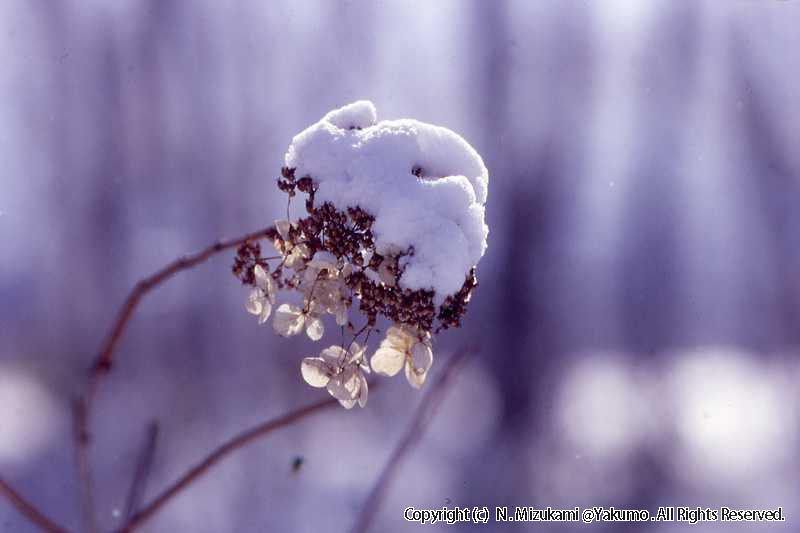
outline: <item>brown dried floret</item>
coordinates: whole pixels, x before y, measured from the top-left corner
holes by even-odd
[[[292,250],[303,250],[300,268],[305,268],[305,264],[321,250],[332,254],[340,263],[352,267],[342,279],[351,293],[343,298],[349,305],[354,294],[359,300],[359,310],[366,316],[369,326],[374,326],[381,315],[397,324],[405,324],[421,331],[432,331],[434,319],[439,322],[437,330],[459,326],[472,293],[477,284],[474,267],[468,274],[463,286],[456,294],[448,296],[438,310],[434,304],[434,290],[401,288],[398,283],[403,273],[403,257],[415,255],[413,247],[399,253],[377,254],[372,228],[375,217],[359,206],[348,206],[343,210],[329,202],[316,206],[313,201],[317,186],[309,175],[296,180],[295,169],[284,167],[277,181],[279,189],[287,193],[290,198],[299,190],[307,195],[306,204],[307,216],[292,224],[284,221],[281,235],[273,228],[268,236],[285,256]],[[248,242],[239,247],[232,271],[244,284],[254,284],[253,267],[257,264],[264,265],[259,244]],[[271,272],[280,287],[298,288],[303,284],[296,272],[287,277],[283,275],[283,265],[290,266],[286,259]],[[423,176],[422,167],[414,167],[414,176]],[[375,273],[367,276],[368,269]],[[298,269],[291,266],[290,272]]]
[[[245,285],[255,285],[254,268],[256,264],[265,264],[261,258],[261,248],[258,242],[247,241],[238,247],[237,252],[232,269],[233,274]]]

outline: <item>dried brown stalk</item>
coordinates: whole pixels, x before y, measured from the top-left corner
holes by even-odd
[[[74,411],[76,450],[83,501],[85,527],[91,532],[96,529],[93,494],[93,483],[89,464],[90,428],[92,407],[99,383],[111,369],[116,348],[143,296],[179,272],[192,268],[218,253],[267,236],[276,230],[271,227],[233,239],[219,241],[196,253],[177,259],[152,275],[139,281],[130,292],[122,306],[92,365],[84,397],[75,403]],[[336,398],[329,398],[262,423],[236,435],[218,447],[142,508],[136,511],[141,485],[149,467],[138,466],[132,486],[127,521],[117,532],[128,533],[140,527],[177,495],[207,473],[215,465],[231,454],[256,440],[319,411],[338,404]],[[472,349],[461,349],[452,356],[437,380],[423,400],[406,434],[395,449],[369,497],[354,529],[355,533],[362,533],[367,530],[399,464],[421,435],[445,393],[451,377]],[[54,523],[4,481],[0,478],[0,492],[15,508],[47,533],[67,533],[66,529]],[[155,438],[150,438],[146,449],[151,449]],[[369,386],[374,389],[377,384]]]
[[[156,421],[152,421],[147,426],[143,445],[137,461],[137,463],[131,483],[126,501],[126,507],[124,515],[126,521],[130,519],[139,509],[149,475],[152,468],[159,431],[159,427]]]
[[[404,457],[408,454],[424,432],[434,415],[437,408],[441,403],[452,379],[467,357],[474,352],[474,348],[461,347],[447,362],[444,368],[420,404],[412,421],[402,439],[397,445],[385,466],[363,506],[362,511],[353,529],[353,533],[366,533],[370,526],[396,471]]]
[[[114,323],[102,345],[101,349],[91,368],[89,389],[87,397],[90,401],[94,396],[98,382],[111,369],[115,349],[142,297],[153,289],[179,272],[189,269],[205,261],[214,255],[221,252],[264,237],[275,229],[270,227],[234,239],[219,241],[196,253],[182,257],[174,261],[152,275],[139,281],[131,291],[122,306]]]
[[[77,454],[80,473],[84,506],[84,513],[90,532],[94,521],[94,512],[92,502],[93,483],[88,458],[88,450],[91,439],[90,429],[92,409],[98,386],[103,377],[111,370],[115,350],[127,326],[143,296],[178,273],[191,268],[205,261],[217,253],[239,246],[244,243],[262,238],[275,229],[270,227],[232,239],[219,241],[196,253],[179,258],[150,276],[139,281],[129,293],[101,347],[100,351],[94,361],[90,370],[87,388],[78,410],[76,434],[78,450]]]
[[[338,400],[330,398],[296,410],[257,425],[236,435],[221,445],[189,470],[135,514],[119,529],[119,533],[129,533],[141,526],[173,498],[195,481],[207,473],[216,464],[231,454],[256,440],[265,436],[276,430],[287,426],[309,415],[338,404]]]
[[[67,530],[53,522],[36,507],[30,503],[7,483],[0,477],[0,492],[19,512],[27,517],[30,521],[38,526],[43,531],[50,533],[67,533]]]

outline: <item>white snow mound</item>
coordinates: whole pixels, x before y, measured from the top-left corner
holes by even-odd
[[[295,136],[285,156],[285,166],[295,169],[296,177],[310,176],[318,186],[314,203],[332,202],[339,210],[359,206],[375,217],[373,228],[377,252],[382,254],[402,252],[413,246],[414,255],[405,259],[405,269],[399,285],[413,289],[434,289],[436,305],[461,288],[470,269],[476,265],[486,250],[488,229],[484,221],[484,205],[487,198],[488,172],[480,156],[463,138],[446,128],[408,119],[377,122],[375,105],[368,101],[358,101],[328,113],[318,122]]]

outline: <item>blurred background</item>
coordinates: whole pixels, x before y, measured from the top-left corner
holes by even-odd
[[[455,129],[479,151],[489,169],[489,248],[477,271],[480,283],[464,326],[436,338],[434,373],[455,347],[478,340],[482,348],[453,385],[433,424],[402,468],[377,516],[376,531],[407,531],[403,508],[526,506],[562,508],[593,506],[656,510],[658,506],[783,508],[788,521],[757,529],[797,531],[800,526],[797,444],[800,326],[800,5],[778,0],[636,0],[460,1],[6,1],[0,7],[0,474],[56,520],[78,531],[81,527],[70,410],[94,353],[132,284],[183,253],[266,226],[284,213],[285,197],[274,187],[290,138],[332,109],[361,98],[375,101],[380,118],[410,117]],[[326,395],[301,383],[299,361],[320,348],[304,338],[280,339],[243,310],[247,292],[230,273],[232,252],[179,276],[146,298],[119,347],[117,366],[99,391],[92,451],[101,531],[119,526],[130,480],[149,420],[158,420],[160,433],[146,500],[236,431]],[[421,398],[400,377],[386,382],[364,409],[327,411],[240,451],[166,507],[142,532],[347,531]],[[541,531],[684,531],[688,524],[538,524]],[[36,530],[2,500],[0,531],[27,532]],[[528,525],[489,523],[485,531],[524,531]],[[720,522],[702,525],[704,532],[728,530]],[[435,526],[429,529],[481,529],[475,525]]]

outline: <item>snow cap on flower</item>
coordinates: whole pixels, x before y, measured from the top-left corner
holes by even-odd
[[[241,243],[232,270],[243,283],[252,287],[245,307],[263,323],[272,315],[274,332],[287,337],[305,332],[311,340],[319,341],[325,332],[322,318],[329,313],[341,328],[342,342],[303,360],[300,374],[309,385],[325,389],[346,408],[366,404],[368,387],[365,375],[371,369],[364,356],[366,348],[355,342],[363,334],[366,343],[381,318],[393,323],[369,364],[380,375],[393,376],[403,371],[410,385],[422,388],[433,362],[432,333],[460,325],[477,282],[476,265],[485,252],[488,229],[483,220],[489,176],[480,157],[468,143],[450,130],[409,119],[377,122],[375,107],[363,100],[333,111],[293,139],[276,185],[291,200],[302,192],[307,216],[292,220],[279,220],[259,234],[271,241],[279,255],[265,258],[257,241]],[[303,300],[299,304],[283,303],[272,314],[277,290],[292,291]],[[367,322],[357,331],[359,318]],[[271,274],[268,264],[275,260]],[[353,335],[347,343],[345,332]]]
[[[286,167],[294,170],[297,176],[309,176],[315,184],[316,204],[329,202],[341,209],[358,206],[375,218],[373,230],[377,254],[388,255],[390,250],[413,250],[413,254],[403,257],[399,282],[401,288],[433,290],[436,306],[462,288],[465,278],[485,253],[488,228],[484,222],[484,205],[487,199],[488,173],[479,155],[463,138],[448,129],[409,119],[377,122],[375,107],[370,101],[359,101],[330,112],[321,120],[294,137],[285,158]]]

